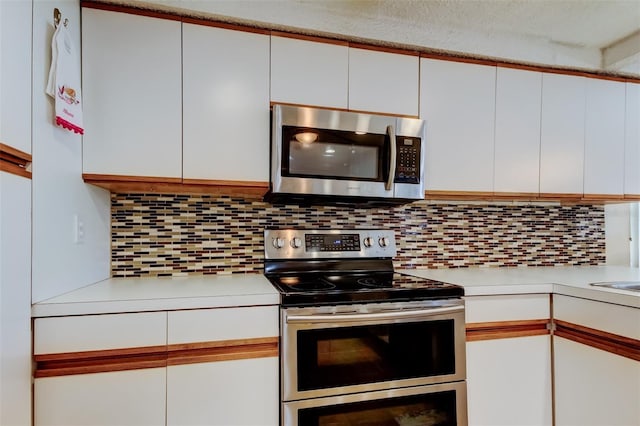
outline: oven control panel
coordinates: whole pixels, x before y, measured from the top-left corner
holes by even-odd
[[[341,230],[295,229],[267,229],[264,234],[265,259],[298,259],[321,258],[393,258],[396,254],[396,248],[394,232],[389,230],[369,229]]]

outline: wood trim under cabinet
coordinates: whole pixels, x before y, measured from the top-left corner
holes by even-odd
[[[32,160],[31,154],[26,153],[3,143],[0,143],[0,171],[2,171],[20,176],[30,179],[32,178],[31,166]]]
[[[560,337],[618,355],[638,361],[640,361],[640,340],[635,339],[583,326],[560,320],[554,320],[555,328],[554,335]]]
[[[38,354],[33,357],[35,366],[34,377],[39,378],[122,371],[151,368],[163,368],[167,366],[209,362],[249,359],[268,357],[279,357],[279,337],[266,337],[262,338],[241,339],[156,346],[50,354]]]
[[[277,357],[279,354],[279,337],[269,337],[265,338],[258,338],[231,340],[199,343],[179,344],[168,345],[168,365],[177,365],[197,363],[246,359],[269,357]]]
[[[534,320],[500,321],[494,322],[470,323],[466,324],[466,341],[470,342],[472,341],[493,340],[497,339],[523,337],[543,335],[550,334],[550,319],[536,319]]]
[[[210,180],[152,177],[127,176],[92,174],[82,174],[85,182],[108,190],[115,193],[185,193],[240,196],[251,198],[261,199],[269,188],[269,182],[244,181]]]

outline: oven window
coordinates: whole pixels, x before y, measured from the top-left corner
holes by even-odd
[[[323,329],[303,330],[298,331],[298,389],[302,391],[403,379],[455,374],[454,320],[440,320],[435,321]]]
[[[437,393],[393,398],[344,404],[310,408],[298,411],[298,424],[306,426],[361,425],[392,426],[404,425],[437,426],[456,425],[456,399],[455,390]]]
[[[340,179],[374,181],[383,181],[383,163],[387,139],[386,135],[370,134],[358,134],[354,132],[335,130],[308,129],[288,126],[283,126],[283,176]]]

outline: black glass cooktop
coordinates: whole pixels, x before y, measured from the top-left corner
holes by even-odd
[[[278,289],[281,295],[281,305],[286,306],[294,306],[362,302],[414,300],[457,297],[464,296],[463,288],[457,285],[412,276],[395,272],[363,272],[359,273],[313,272],[296,272],[298,273],[266,274],[271,283]]]

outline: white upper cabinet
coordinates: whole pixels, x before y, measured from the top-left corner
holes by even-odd
[[[625,148],[625,84],[620,82],[597,79],[586,79],[586,112],[585,135],[584,195],[617,195],[622,196],[624,192]]]
[[[165,177],[181,178],[182,169],[182,125],[181,22],[84,8],[82,12],[82,48],[84,115],[85,133],[83,145],[83,173]]]
[[[626,110],[625,133],[625,166],[624,193],[630,195],[640,196],[640,84],[634,83],[626,83]]]
[[[494,157],[495,86],[496,82],[496,67],[465,63],[428,59],[421,59],[420,118],[426,120],[427,131],[425,181],[427,190],[493,192]]]
[[[269,133],[270,126],[269,103],[269,36],[265,35],[190,24],[183,24],[183,179],[269,181]]]
[[[585,119],[586,91],[586,79],[575,76],[543,73],[542,98],[540,165],[540,193],[583,194]]]
[[[495,192],[524,193],[539,193],[540,163],[540,112],[542,80],[542,73],[529,71],[498,67],[497,71],[496,94],[495,141]]]
[[[0,59],[0,142],[26,153],[31,153],[31,62],[32,40],[32,1],[6,1],[2,0],[0,4],[0,52],[2,52]]]
[[[392,53],[356,48],[349,48],[349,109],[354,110],[386,113],[411,116],[418,116],[419,72],[419,56]]]
[[[296,39],[287,37],[271,36],[271,102],[288,103],[348,109],[348,83],[349,49],[346,44],[342,45]]]

